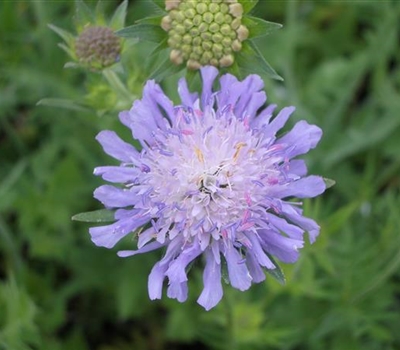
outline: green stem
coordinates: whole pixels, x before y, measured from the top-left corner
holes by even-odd
[[[230,294],[228,291],[224,296],[224,300],[226,311],[227,327],[228,331],[228,335],[227,350],[237,350],[236,333],[235,324],[232,299]]]

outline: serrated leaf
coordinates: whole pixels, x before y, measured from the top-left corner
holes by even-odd
[[[281,24],[273,22],[266,21],[257,17],[247,16],[242,19],[242,23],[249,29],[249,38],[254,38],[261,37],[267,35],[268,35],[274,31],[279,29],[283,27]]]
[[[337,182],[333,180],[328,178],[323,178],[324,182],[326,186],[326,190],[327,189],[334,186],[336,183]]]
[[[75,221],[88,222],[111,222],[115,221],[114,215],[114,211],[109,210],[105,209],[102,209],[93,211],[87,212],[85,212],[74,215],[71,219]]]
[[[110,21],[109,25],[112,29],[117,30],[123,28],[125,24],[125,20],[127,12],[128,0],[124,0],[118,7],[115,11]]]
[[[37,102],[37,105],[53,107],[61,108],[78,111],[90,111],[90,109],[84,106],[78,104],[72,100],[59,98],[44,98]]]
[[[166,33],[160,26],[156,25],[148,24],[144,23],[142,24],[136,24],[122,29],[116,32],[115,34],[121,37],[130,38],[136,38],[140,40],[149,41],[158,43],[162,41],[166,37]]]
[[[283,78],[278,75],[275,71],[269,64],[262,55],[256,46],[252,41],[249,40],[244,42],[242,50],[238,53],[237,57],[237,61],[239,68],[248,73],[254,73],[262,75],[266,74],[273,79],[283,81]]]
[[[279,265],[271,255],[267,253],[267,256],[276,267],[275,269],[266,269],[266,272],[279,282],[280,284],[285,285],[286,283],[286,279],[283,272],[280,267]]]
[[[150,79],[153,79],[157,81],[160,81],[167,77],[176,73],[177,73],[183,69],[183,65],[178,66],[171,62],[171,61],[168,55],[165,60],[162,61],[162,62],[156,70],[151,74]]]
[[[239,1],[242,5],[244,13],[245,14],[249,13],[256,5],[258,2],[258,0],[245,0],[243,1]]]

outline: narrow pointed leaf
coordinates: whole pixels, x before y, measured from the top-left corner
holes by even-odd
[[[151,57],[158,56],[163,51],[169,48],[168,44],[167,43],[167,38],[164,38],[162,42],[153,49],[155,50],[152,50],[149,56],[149,58]]]
[[[151,16],[153,17],[148,17],[141,19],[135,22],[138,24],[148,24],[155,25],[159,27],[160,27],[162,18],[162,16]]]
[[[283,272],[278,264],[273,258],[270,254],[267,253],[267,255],[272,262],[276,267],[275,269],[266,269],[266,272],[279,282],[280,284],[285,285],[286,283],[286,279]]]
[[[37,102],[37,105],[45,106],[54,107],[72,110],[79,111],[90,111],[90,109],[84,106],[78,104],[72,100],[57,98],[44,98]]]
[[[165,11],[165,0],[152,0],[151,2],[158,6],[159,8],[160,9],[164,11]]]
[[[75,36],[69,32],[58,27],[54,25],[50,24],[48,24],[48,27],[61,37],[66,43],[68,46],[72,47],[75,40]]]
[[[170,57],[168,55],[165,60],[162,61],[162,62],[156,70],[151,74],[150,79],[155,79],[156,81],[160,81],[167,77],[176,73],[183,69],[183,65],[178,66],[171,62],[172,61],[168,58]]]
[[[105,1],[103,0],[98,0],[95,10],[95,20],[96,24],[101,25],[106,25],[105,14],[106,9],[105,8]]]
[[[131,26],[124,28],[116,32],[116,35],[127,38],[136,38],[140,40],[149,41],[158,43],[162,41],[166,37],[166,33],[164,32],[160,26],[148,24],[136,24]]]
[[[249,16],[247,16],[242,19],[243,24],[249,29],[251,39],[264,36],[269,34],[276,30],[277,30],[283,27],[281,24],[272,22],[266,21],[260,18]]]
[[[69,47],[71,46],[68,46],[63,43],[60,43],[56,45],[58,46],[68,54],[72,59],[76,59],[76,57],[75,52]]]
[[[239,1],[242,5],[244,13],[245,14],[249,13],[255,6],[258,2],[258,0],[245,0],[243,1]]]
[[[92,12],[88,6],[82,1],[84,0],[75,0],[76,11],[76,15],[75,19],[77,23],[80,30],[86,25],[94,22],[94,17]]]
[[[115,221],[114,214],[114,212],[106,209],[102,209],[93,211],[87,212],[85,212],[77,214],[72,217],[72,220],[76,221],[87,222],[110,222]]]
[[[237,58],[238,65],[244,72],[249,73],[254,73],[262,75],[266,74],[270,77],[277,80],[283,81],[283,78],[278,75],[275,71],[269,64],[262,55],[256,46],[252,41],[249,40],[244,42],[242,50],[238,53]]]
[[[124,27],[125,25],[125,20],[127,12],[128,0],[124,0],[118,7],[115,11],[110,21],[110,22],[109,26],[114,30],[118,30]]]

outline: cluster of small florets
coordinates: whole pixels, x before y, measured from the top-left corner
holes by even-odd
[[[234,62],[234,52],[240,51],[242,47],[242,42],[248,38],[249,32],[247,28],[241,23],[243,12],[243,6],[236,0],[167,0],[166,3],[167,16],[163,17],[161,25],[164,30],[168,32],[168,44],[172,49],[170,56],[171,61],[178,65],[186,62],[188,68],[193,69],[198,69],[202,66],[211,65],[218,67],[226,67],[231,66]]]
[[[75,42],[75,52],[81,64],[93,69],[102,69],[115,63],[119,60],[121,48],[120,40],[113,32],[110,28],[99,26],[90,26],[84,30],[78,37]]]

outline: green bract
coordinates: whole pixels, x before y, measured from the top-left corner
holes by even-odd
[[[127,0],[126,0],[118,7],[109,21],[105,19],[102,2],[98,2],[96,9],[93,13],[82,0],[76,0],[76,15],[75,20],[77,36],[67,31],[50,24],[49,27],[66,41],[58,45],[67,52],[73,61],[66,64],[65,67],[83,67],[95,71],[99,71],[111,66],[119,61],[122,48],[122,44],[121,39],[114,34],[114,31],[121,29],[124,25],[127,6]]]
[[[266,74],[276,79],[281,79],[265,60],[252,39],[269,34],[272,30],[281,28],[280,24],[270,22],[248,15],[259,0],[152,0],[163,11],[162,15],[143,19],[134,24],[115,33],[122,37],[130,37],[159,43],[153,53],[159,53],[164,50],[168,50],[169,54],[154,72],[152,77],[159,80],[186,67],[189,70],[196,70],[203,66],[212,65],[227,71],[231,71],[237,75],[251,73]]]

